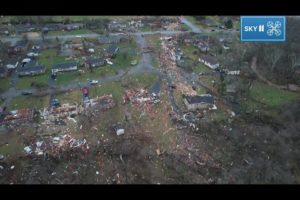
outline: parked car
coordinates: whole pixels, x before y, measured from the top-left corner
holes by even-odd
[[[98,80],[90,80],[90,84],[95,85],[93,84],[98,84]]]

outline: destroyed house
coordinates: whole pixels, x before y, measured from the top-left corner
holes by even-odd
[[[97,67],[102,66],[106,64],[105,60],[101,58],[92,58],[94,59],[90,59],[86,61],[86,65],[89,67]]]
[[[0,67],[0,78],[3,78],[7,76],[8,72],[7,68],[4,67]]]
[[[20,110],[15,110],[10,112],[1,119],[0,124],[5,124],[10,123],[21,122],[25,121],[30,120],[33,118],[34,112],[32,109],[18,109]]]
[[[119,48],[118,47],[114,45],[110,45],[106,50],[106,56],[111,57],[112,57],[118,52]]]
[[[37,31],[41,30],[41,27],[40,26],[36,24],[32,24],[28,23],[29,24],[20,24],[15,26],[16,29],[18,33],[24,33],[28,32]]]
[[[24,51],[26,51],[26,50],[28,46],[26,45],[28,45],[26,41],[22,40],[23,41],[18,41],[15,45],[11,45],[8,49],[8,53],[16,53]]]
[[[197,47],[203,52],[208,52],[209,51],[209,47],[207,43],[202,41],[201,41],[196,44],[194,45]]]
[[[34,66],[30,67],[24,67],[18,70],[18,75],[21,76],[32,76],[41,74],[45,73],[46,69],[44,66]]]
[[[194,111],[198,109],[206,109],[214,106],[214,100],[213,96],[212,96],[208,94],[204,94],[206,95],[194,96],[184,96],[184,102],[187,107],[188,110],[190,111]]]
[[[110,109],[115,106],[115,104],[113,100],[111,93],[110,95],[106,95],[99,97],[93,98],[95,99],[90,99],[84,103],[85,108],[92,107],[94,111],[95,110],[105,111],[109,109]]]
[[[237,85],[232,83],[233,84],[230,84],[226,85],[226,92],[229,93],[236,93],[237,91]]]
[[[3,27],[4,28],[0,28],[0,34],[7,35],[9,35],[9,30],[8,29]]]
[[[64,28],[69,31],[71,30],[75,30],[78,29],[83,28],[83,24],[81,23],[71,23],[73,24],[68,24],[64,25]]]
[[[46,108],[44,108],[43,115],[44,119],[47,120],[54,121],[62,119],[65,119],[73,116],[78,114],[78,109],[77,105],[73,104],[75,105],[66,104],[62,104],[62,105],[51,107],[50,110]]]
[[[218,63],[217,59],[214,58],[214,57],[207,55],[200,57],[199,60],[201,62],[205,65],[212,69],[217,69],[219,67],[219,63]]]
[[[114,30],[120,31],[121,30],[127,28],[127,24],[125,23],[124,23],[113,21],[113,22],[108,24],[108,26],[109,30],[113,31]]]
[[[78,63],[76,62],[68,62],[70,63],[66,63],[56,64],[52,66],[52,73],[62,72],[67,71],[76,71],[78,66]]]

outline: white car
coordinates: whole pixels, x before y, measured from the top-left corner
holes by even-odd
[[[91,80],[90,83],[93,84],[98,84],[98,80]]]

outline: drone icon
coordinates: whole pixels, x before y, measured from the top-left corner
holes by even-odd
[[[281,22],[280,21],[276,21],[275,23],[272,21],[268,21],[267,24],[268,29],[267,31],[267,35],[269,36],[273,36],[275,33],[275,36],[280,36],[281,34],[281,29],[280,31],[281,26]]]

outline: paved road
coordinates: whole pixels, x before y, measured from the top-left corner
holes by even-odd
[[[161,73],[158,69],[153,67],[151,63],[151,55],[149,52],[141,54],[141,59],[139,63],[135,66],[126,71],[120,69],[117,74],[113,76],[99,78],[98,80],[100,84],[112,81],[116,81],[119,80],[125,76],[129,75],[149,72],[153,72],[158,74],[168,80],[169,86],[171,83],[171,79],[165,74]],[[53,94],[54,91],[66,91],[72,89],[81,88],[79,87],[89,86],[89,81],[84,81],[79,84],[78,82],[74,82],[64,85],[56,86],[49,80],[51,83],[49,88],[45,89],[41,89],[33,88],[21,90],[17,90],[13,87],[1,95],[1,96],[7,99],[5,102],[7,103],[11,98],[22,95],[22,92],[26,91],[31,92],[34,94]],[[137,42],[141,50],[147,47],[147,43],[143,36],[144,35],[158,34],[169,35],[173,35],[185,33],[188,31],[153,31],[151,32],[141,32],[129,33],[129,35],[133,35],[137,37]],[[51,36],[45,36],[45,39],[57,39],[55,38],[64,39],[69,39],[76,38],[79,36],[83,38],[96,38],[100,36],[99,34],[81,34],[79,35],[73,35]],[[200,33],[202,31],[197,27],[184,18],[183,17],[183,22],[192,29],[191,33],[192,32]],[[2,38],[2,41],[9,42],[15,42],[24,39],[19,36],[12,38]],[[175,102],[174,97],[171,91],[169,91],[169,96],[172,104],[175,109],[175,111],[180,112]],[[114,33],[111,35],[118,35],[124,33]],[[42,38],[37,39],[42,41]]]
[[[199,33],[203,32],[198,28],[200,27],[197,27],[197,26],[193,24],[184,17],[181,17],[181,21],[186,25],[192,30],[192,32]]]
[[[69,35],[71,34],[56,36],[45,36],[44,39],[47,40],[54,40],[57,38],[60,40],[72,39],[77,38],[96,38],[102,35],[98,34],[94,33],[96,34],[87,34]],[[175,31],[160,31],[142,32],[138,32],[128,33],[128,35],[137,35],[135,36],[148,35],[159,34],[168,35],[172,35],[181,34],[189,32],[190,31],[177,31],[173,30]],[[13,37],[9,37],[3,38],[0,40],[3,42],[8,42],[15,43],[18,41],[23,40],[22,36],[17,36]],[[43,37],[39,37],[31,40],[41,41]],[[111,35],[124,35],[124,33],[111,33]]]
[[[75,81],[64,85],[55,86],[55,84],[51,84],[49,88],[43,89],[32,88],[20,90],[17,90],[13,87],[8,90],[0,95],[6,99],[5,103],[7,104],[11,99],[12,98],[22,95],[22,92],[27,91],[27,92],[31,92],[35,95],[54,94],[52,93],[59,92],[83,87],[87,86],[86,87],[90,85],[89,81],[84,81],[79,83]],[[102,77],[95,80],[98,80],[100,84],[108,82],[115,81],[119,80],[126,76],[134,74],[146,73],[153,72],[158,74],[162,74],[161,73],[158,69],[153,67],[151,63],[151,54],[149,53],[144,53],[141,55],[141,59],[138,65],[129,68],[129,70],[118,70],[116,75],[107,77]],[[141,50],[142,49],[147,47],[147,45],[146,40],[141,35],[137,34],[136,36],[137,38],[137,42]]]

